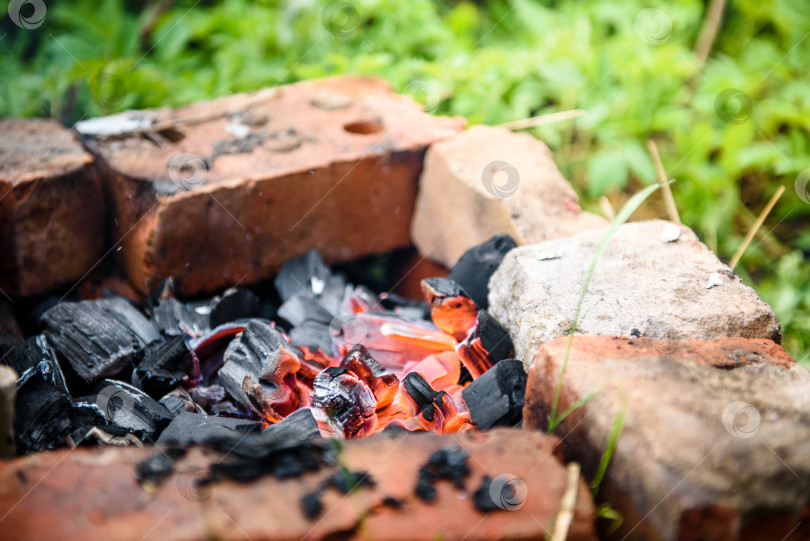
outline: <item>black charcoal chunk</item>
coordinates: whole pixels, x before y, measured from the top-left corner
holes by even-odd
[[[93,400],[103,414],[108,424],[122,429],[133,434],[143,442],[153,442],[160,433],[172,421],[172,415],[167,409],[142,391],[133,386],[119,381],[109,380],[104,380],[96,388],[96,395]]]
[[[65,439],[72,429],[70,416],[72,407],[70,397],[64,392],[58,389],[50,382],[37,375],[31,377],[17,389],[15,401],[14,430],[18,454],[26,454],[49,449],[55,449],[65,444]]]
[[[333,488],[343,495],[349,494],[362,487],[373,488],[376,486],[376,482],[368,472],[360,471],[352,471],[344,467],[340,467],[335,473],[327,478],[322,485],[325,488],[329,487]]]
[[[0,363],[12,367],[18,375],[18,389],[30,378],[34,377],[51,384],[63,393],[68,394],[63,374],[53,351],[44,335],[31,337],[25,342],[0,345]]]
[[[42,319],[45,334],[49,343],[58,354],[83,381],[90,383],[117,374],[139,355],[141,351],[139,339],[133,332],[98,301],[83,301],[76,303],[61,302],[43,314]]]
[[[243,383],[246,376],[250,376],[251,380],[269,388],[268,393],[276,389],[275,384],[271,383],[278,367],[288,362],[297,362],[297,356],[294,350],[279,332],[269,325],[259,320],[251,320],[238,338],[230,343],[224,354],[224,364],[218,373],[222,384],[233,398],[248,409],[251,405],[243,390]]]
[[[331,274],[330,269],[324,264],[317,251],[312,250],[303,255],[287,261],[282,267],[275,279],[274,283],[281,299],[285,302],[296,295],[315,296],[321,295]]]
[[[314,352],[319,350],[326,355],[330,356],[334,355],[333,350],[333,344],[329,325],[315,321],[306,321],[302,324],[293,328],[288,334],[292,346],[299,348],[305,347]]]
[[[159,302],[152,310],[155,324],[162,333],[167,336],[185,336],[198,337],[210,331],[210,308],[209,303],[185,304],[172,297]]]
[[[490,492],[492,488],[492,478],[486,474],[482,479],[482,484],[475,492],[473,495],[473,501],[476,508],[480,511],[486,513],[496,511],[503,508],[493,500]]]
[[[173,390],[162,397],[159,401],[159,403],[168,409],[172,416],[178,416],[182,411],[193,412],[201,412],[188,392],[181,387],[178,387]]]
[[[171,445],[188,446],[194,444],[205,444],[216,438],[238,437],[251,432],[260,432],[261,426],[259,422],[225,417],[209,416],[183,411],[176,416],[163,431],[157,441],[157,445]]]
[[[479,310],[478,315],[478,324],[474,334],[479,337],[482,345],[489,355],[490,361],[494,364],[499,362],[509,357],[513,352],[513,344],[508,334],[495,319],[486,310]]]
[[[414,402],[417,407],[417,411],[423,415],[426,420],[433,421],[435,411],[437,406],[441,407],[445,396],[447,395],[445,391],[435,391],[425,379],[422,375],[417,372],[411,372],[404,378],[402,382],[406,392]]]
[[[458,296],[470,298],[470,297],[460,284],[453,280],[446,278],[441,278],[435,277],[422,280],[423,288],[428,290],[431,298],[431,305],[434,298],[438,299],[460,297]]]
[[[500,362],[462,390],[462,396],[470,413],[472,423],[480,430],[486,430],[494,426],[511,426],[521,421],[527,379],[527,375],[520,360],[508,359]]]
[[[195,403],[204,408],[210,408],[226,399],[227,393],[223,385],[199,385],[191,389],[189,393],[194,402]]]
[[[320,432],[317,424],[313,416],[310,408],[300,408],[283,419],[281,422],[273,424],[264,429],[263,433],[274,433],[276,437],[281,438],[285,437],[307,439],[319,436]]]
[[[147,319],[131,302],[124,298],[119,296],[111,297],[94,301],[133,333],[138,339],[140,347],[144,347],[151,342],[160,339],[160,335],[157,329],[152,322]]]
[[[334,316],[324,308],[320,301],[313,297],[302,295],[295,295],[280,306],[278,310],[277,315],[287,321],[294,327],[301,325],[307,321],[312,321],[324,324],[329,325]]]
[[[258,296],[251,291],[243,288],[230,288],[223,293],[221,297],[215,298],[212,304],[209,317],[209,323],[211,328],[240,319],[247,319],[262,316],[262,310],[261,302]]]
[[[494,237],[485,242],[466,251],[450,271],[448,278],[458,283],[469,295],[479,308],[486,309],[488,305],[488,286],[489,280],[500,264],[507,253],[517,245],[509,235],[503,234]]]
[[[430,320],[430,306],[426,301],[409,299],[392,292],[386,292],[379,295],[381,306],[386,309],[406,318],[416,320]]]
[[[179,386],[183,379],[187,377],[192,367],[192,355],[182,336],[176,336],[164,341],[159,339],[147,345],[143,353],[141,360],[137,363],[132,376],[132,383],[154,398],[158,399]]]
[[[138,481],[144,484],[149,484],[154,486],[158,486],[173,472],[174,466],[174,462],[185,455],[186,450],[181,448],[168,448],[140,462],[136,466],[136,472],[135,476]]]
[[[309,471],[316,471],[325,466],[334,464],[336,459],[333,445],[319,437],[312,436],[311,422],[296,413],[258,434],[218,436],[208,443],[221,451],[229,453],[226,461],[211,466],[211,472],[214,477],[223,476],[239,481],[249,481],[264,475],[271,475],[281,478],[297,476]]]
[[[420,468],[414,494],[424,501],[429,502],[435,501],[437,494],[435,486],[436,482],[442,479],[452,481],[455,487],[462,491],[465,487],[465,479],[471,471],[467,462],[470,453],[458,446],[450,446],[438,450],[432,454],[427,463]]]
[[[321,513],[323,509],[323,505],[321,499],[321,492],[317,490],[313,492],[305,494],[300,501],[303,514],[307,519],[312,520],[318,517]]]

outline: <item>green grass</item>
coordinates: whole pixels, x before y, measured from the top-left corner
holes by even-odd
[[[785,348],[796,358],[810,364],[810,260],[810,206],[793,190],[796,177],[810,166],[810,95],[807,91],[810,21],[806,0],[737,0],[730,2],[716,43],[705,67],[699,71],[693,50],[706,7],[703,1],[657,2],[491,0],[476,2],[412,0],[353,0],[351,5],[322,1],[214,0],[176,0],[153,19],[154,3],[130,0],[64,0],[48,3],[43,25],[33,30],[18,29],[0,9],[0,116],[50,116],[70,124],[82,118],[126,109],[171,105],[308,78],[348,72],[381,76],[440,114],[462,114],[472,123],[497,123],[575,107],[588,112],[578,119],[531,130],[550,145],[560,166],[592,210],[598,197],[606,193],[616,206],[654,180],[654,169],[643,144],[650,138],[657,140],[668,174],[679,181],[672,187],[683,221],[727,262],[757,215],[780,184],[789,188],[736,269],[774,308],[783,325]],[[657,195],[635,217],[666,216]],[[640,12],[651,7],[662,10],[646,28],[635,29]]]

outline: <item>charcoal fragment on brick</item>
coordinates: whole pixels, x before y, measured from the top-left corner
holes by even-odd
[[[141,353],[140,340],[118,317],[113,316],[105,306],[95,301],[82,301],[77,303],[62,302],[56,305],[43,314],[42,321],[45,336],[60,358],[70,366],[77,376],[89,384],[104,378],[118,374]]]
[[[137,363],[132,376],[132,383],[154,398],[158,399],[180,385],[184,378],[187,378],[192,367],[192,355],[182,336],[170,337],[167,341],[159,340],[152,342],[145,347],[142,357]]]
[[[328,442],[304,430],[299,430],[297,423],[301,423],[302,417],[298,417],[285,426],[281,425],[287,422],[289,418],[258,434],[218,436],[207,443],[222,451],[228,453],[227,460],[211,465],[211,473],[213,477],[223,476],[239,481],[249,481],[264,475],[271,475],[281,478],[298,476],[306,472],[316,471],[325,466],[335,464],[334,447]]]
[[[415,492],[417,496],[424,501],[429,502],[435,501],[437,495],[435,484],[440,480],[450,480],[457,489],[463,490],[465,486],[465,479],[471,472],[467,461],[470,454],[459,446],[450,446],[435,451],[430,457],[427,463],[420,467]]]
[[[260,432],[261,426],[259,422],[225,417],[209,416],[183,411],[176,416],[162,432],[157,441],[157,445],[169,445],[188,446],[194,444],[205,444],[217,438],[237,437],[252,432]]]
[[[321,492],[318,490],[303,495],[300,502],[301,504],[302,512],[307,519],[312,520],[318,517],[321,513],[323,509],[323,505],[321,499]]]
[[[516,247],[515,241],[508,235],[502,234],[493,237],[487,241],[466,251],[449,272],[448,278],[456,282],[467,292],[478,307],[484,309],[488,309],[488,286],[489,280],[501,263],[506,254],[512,249]]]
[[[486,430],[494,426],[511,426],[521,421],[527,379],[527,375],[520,360],[508,359],[500,362],[468,386],[463,389],[462,396],[470,413],[472,423],[480,430]]]
[[[220,297],[215,298],[210,309],[209,320],[210,327],[214,327],[240,319],[246,319],[258,317],[262,314],[262,309],[261,302],[258,296],[248,289],[242,288],[230,288],[223,293]]]
[[[137,308],[128,300],[119,296],[112,296],[106,298],[93,301],[131,331],[137,337],[139,344],[142,348],[151,342],[161,339],[157,329],[151,321]]]
[[[502,508],[493,500],[490,492],[492,488],[492,479],[488,474],[483,476],[481,486],[473,493],[473,501],[476,508],[480,511],[486,513],[496,511]]]
[[[174,462],[186,455],[186,450],[182,448],[168,448],[162,450],[156,454],[143,460],[136,465],[135,478],[143,484],[158,486],[173,472],[174,466]]]
[[[160,433],[172,421],[172,415],[167,409],[141,390],[131,385],[116,380],[104,380],[96,388],[96,394],[93,400],[103,414],[108,424],[122,429],[133,434],[143,442],[153,442]]]

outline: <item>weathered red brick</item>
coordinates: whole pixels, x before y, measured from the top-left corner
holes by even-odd
[[[352,471],[368,471],[376,483],[375,488],[361,488],[347,496],[330,489],[323,494],[323,513],[313,521],[304,517],[298,501],[323,479],[335,473],[336,466],[295,479],[278,480],[267,476],[244,486],[228,481],[218,482],[208,491],[190,489],[189,481],[201,477],[200,470],[221,457],[209,451],[196,450],[176,464],[176,472],[150,496],[135,482],[133,466],[140,460],[157,452],[153,449],[63,450],[0,463],[0,514],[5,539],[124,540],[205,540],[209,539],[296,540],[300,539],[457,540],[540,539],[553,529],[568,482],[568,472],[559,459],[559,440],[542,433],[515,429],[502,429],[479,435],[456,435],[410,434],[400,437],[381,435],[358,441],[341,442],[340,463]],[[425,503],[413,495],[418,471],[434,451],[449,445],[459,445],[470,453],[466,490],[457,490],[448,480],[437,483],[438,498],[434,503]],[[480,485],[484,473],[494,477],[505,472],[520,478],[528,490],[524,505],[515,511],[499,510],[485,514],[475,509],[471,495]],[[594,540],[594,510],[588,489],[580,477],[568,540]],[[384,498],[395,498],[403,504],[399,510],[383,504]]]
[[[409,227],[423,155],[428,145],[463,129],[464,119],[427,116],[412,100],[393,94],[387,85],[376,80],[345,77],[310,81],[249,94],[235,95],[178,109],[141,112],[153,116],[156,127],[171,127],[150,138],[141,133],[97,141],[92,145],[105,165],[116,224],[115,239],[122,239],[120,257],[129,278],[138,289],[145,292],[170,275],[175,277],[181,291],[188,294],[212,290],[239,282],[247,282],[270,276],[285,260],[315,248],[329,264],[410,245]],[[178,168],[184,161],[190,167],[182,172]]]
[[[514,133],[504,128],[479,125],[433,145],[426,155],[412,227],[412,237],[417,248],[431,259],[451,268],[466,250],[483,242],[498,234],[510,234],[520,246],[569,236],[591,229],[608,226],[608,222],[603,218],[581,210],[575,191],[558,169],[547,146],[530,135],[523,133]]]
[[[56,286],[76,281],[93,267],[102,253],[104,237],[104,208],[100,181],[94,168],[92,156],[84,150],[72,133],[53,120],[0,119],[0,255],[0,288],[9,296],[24,296],[41,293]]]
[[[810,513],[810,423],[806,408],[810,394],[810,372],[792,360],[782,348],[770,340],[735,338],[677,341],[587,336],[577,336],[573,340],[559,396],[558,414],[569,409],[582,398],[593,395],[564,419],[554,433],[562,437],[566,459],[580,462],[587,477],[593,479],[612,432],[623,415],[623,426],[598,498],[605,499],[624,516],[618,538],[645,540],[810,540],[807,517]],[[566,353],[568,337],[559,337],[541,347],[529,376],[523,423],[528,428],[547,428]]]

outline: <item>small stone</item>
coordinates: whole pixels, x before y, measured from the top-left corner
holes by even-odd
[[[734,336],[780,340],[781,327],[771,308],[766,304],[684,226],[677,243],[662,243],[659,236],[668,223],[655,220],[625,224],[618,228],[598,262],[583,300],[577,324],[577,333],[585,335],[629,336],[633,328],[646,337],[657,339],[680,339]],[[516,357],[527,363],[531,362],[538,347],[556,337],[568,334],[580,300],[587,273],[598,247],[609,229],[587,231],[572,237],[516,248],[508,253],[490,281],[489,311],[509,334],[514,344]],[[713,273],[723,274],[723,295],[705,289],[706,277]],[[565,258],[540,261],[537,256],[564,250]]]
[[[711,289],[712,287],[719,286],[723,285],[725,281],[722,274],[718,273],[712,273],[709,278],[707,284],[706,289]]]
[[[664,227],[661,233],[660,237],[663,242],[668,243],[677,241],[680,237],[681,233],[681,229],[678,225],[674,224],[669,224]]]

